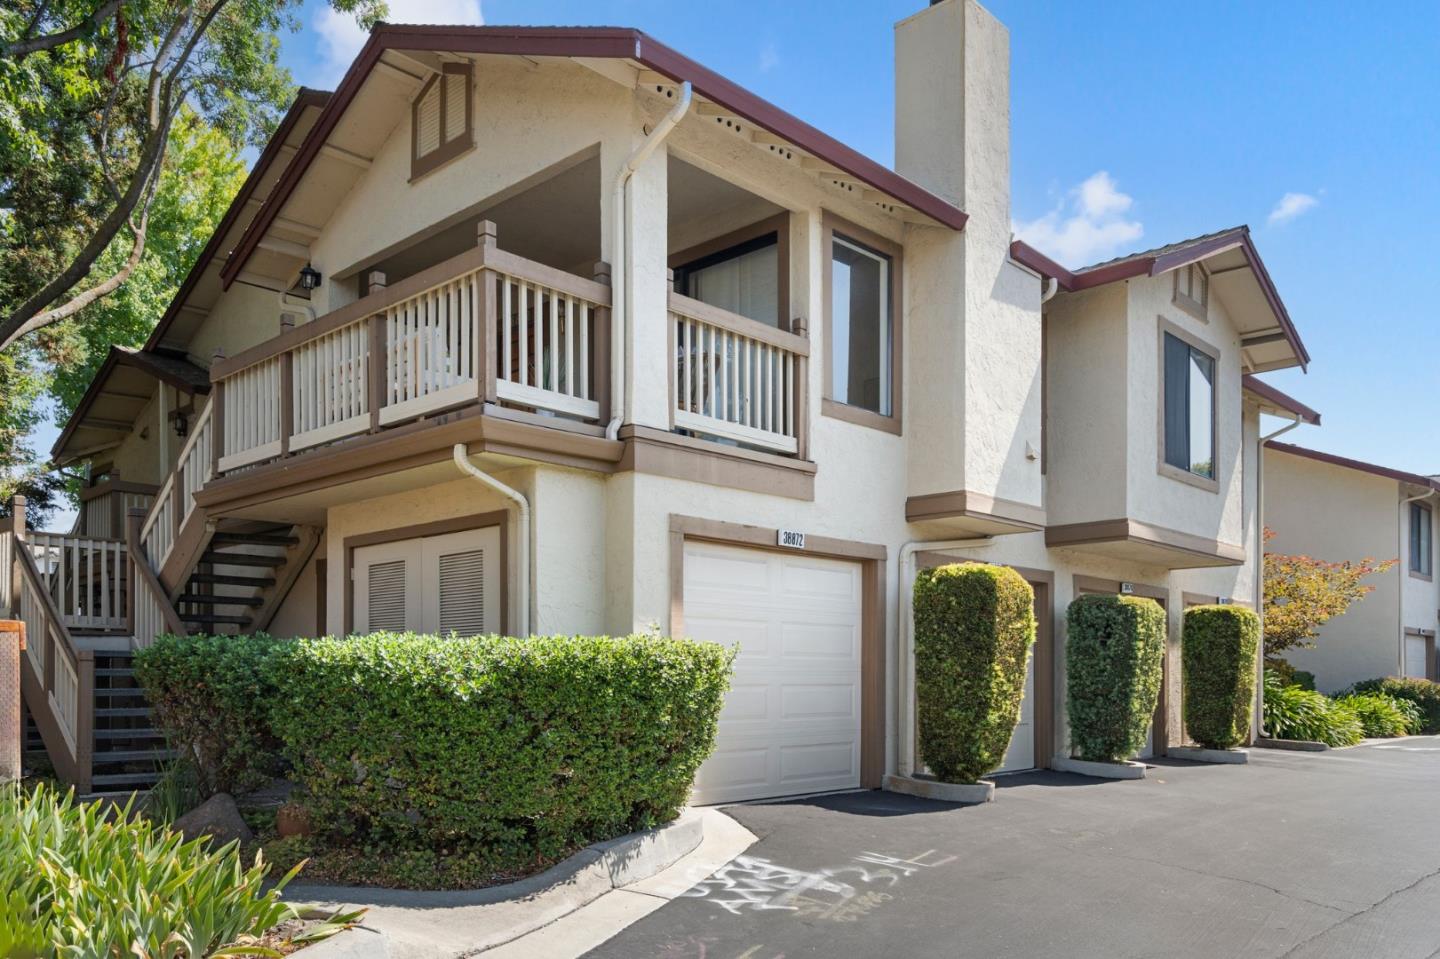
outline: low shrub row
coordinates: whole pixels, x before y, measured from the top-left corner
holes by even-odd
[[[318,839],[344,846],[446,853],[478,859],[476,869],[506,870],[548,861],[587,843],[673,819],[686,801],[696,771],[712,746],[734,654],[718,645],[646,636],[617,637],[446,638],[408,634],[377,634],[361,637],[276,641],[266,637],[164,638],[140,654],[138,671],[171,742],[198,761],[207,790],[242,788],[285,763]]]
[[[1335,698],[1335,702],[1353,712],[1360,721],[1366,737],[1375,738],[1405,736],[1419,731],[1422,725],[1422,717],[1419,709],[1414,703],[1382,693],[1352,693]]]
[[[1347,746],[1357,744],[1365,735],[1364,725],[1354,709],[1315,691],[1292,685],[1285,685],[1276,672],[1266,669],[1264,678],[1262,718],[1266,734],[1274,738],[1321,742],[1331,746]]]
[[[1421,723],[1417,732],[1428,734],[1440,734],[1440,684],[1426,679],[1399,677],[1388,677],[1363,681],[1355,684],[1349,691],[1356,693],[1381,693],[1396,699],[1407,701],[1415,705],[1421,713]]]

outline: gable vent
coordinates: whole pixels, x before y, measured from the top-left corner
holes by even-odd
[[[370,631],[403,631],[407,628],[406,619],[406,560],[394,560],[370,565],[367,572],[368,586],[368,627]]]
[[[446,72],[444,76],[445,90],[445,107],[446,111],[444,129],[445,139],[447,143],[468,134],[467,115],[468,92],[467,87],[469,78],[467,73]]]
[[[439,632],[443,635],[453,632],[462,636],[478,635],[485,632],[485,603],[483,579],[484,569],[484,549],[442,555],[439,559]]]
[[[415,147],[417,156],[423,156],[432,152],[440,146],[441,127],[440,118],[441,93],[438,85],[432,84],[416,105],[416,140]]]

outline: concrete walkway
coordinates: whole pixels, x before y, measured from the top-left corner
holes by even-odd
[[[993,804],[962,808],[878,792],[725,809],[761,839],[732,863],[589,953],[596,959],[717,959],[1033,957],[1037,956],[1334,959],[1433,959],[1440,956],[1440,737],[1412,737],[1322,753],[1253,750],[1249,766],[1211,766],[1161,761],[1140,781],[1111,783],[1058,772],[1002,777]]]

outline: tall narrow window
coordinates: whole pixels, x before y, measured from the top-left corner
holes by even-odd
[[[1216,359],[1170,332],[1163,335],[1163,445],[1164,463],[1186,473],[1209,480],[1216,479],[1215,448]]]
[[[836,233],[832,239],[830,300],[831,324],[830,330],[831,400],[886,416],[893,414],[891,352],[893,348],[891,306],[891,258]]]
[[[1431,508],[1427,505],[1418,502],[1410,504],[1409,529],[1409,567],[1411,572],[1421,576],[1431,576],[1433,569],[1433,516]]]
[[[473,147],[472,67],[468,64],[446,63],[440,74],[432,77],[421,89],[412,104],[412,180],[426,173]]]

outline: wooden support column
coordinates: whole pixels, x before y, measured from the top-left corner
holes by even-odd
[[[808,460],[809,419],[808,399],[809,395],[809,356],[796,355],[793,361],[794,373],[793,398],[797,447],[796,457],[801,460]],[[796,317],[792,323],[792,331],[798,335],[808,338],[808,321],[802,317]]]
[[[22,495],[15,495],[12,500],[12,530],[14,535],[13,546],[15,553],[12,557],[11,568],[5,571],[5,575],[10,577],[10,590],[11,602],[17,615],[21,604],[21,586],[22,582],[18,555],[26,536],[26,514],[27,498]]]
[[[475,303],[474,368],[476,376],[478,398],[482,402],[498,402],[497,371],[497,347],[501,319],[497,316],[496,272],[483,268],[478,275]],[[477,245],[488,253],[497,249],[497,228],[494,222],[486,220],[479,223],[477,229]],[[507,316],[502,322],[510,321]]]
[[[611,326],[612,306],[603,305],[596,308],[591,341],[591,366],[590,377],[600,414],[599,421],[603,424],[608,424],[611,413]],[[604,261],[597,261],[593,268],[593,279],[607,287],[611,285],[611,265]]]

